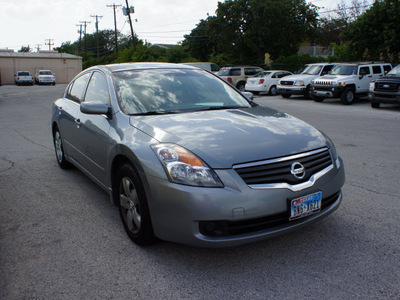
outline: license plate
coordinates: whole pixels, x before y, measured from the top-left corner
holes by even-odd
[[[321,210],[321,205],[322,193],[320,192],[319,192],[311,194],[291,200],[291,212],[289,220],[294,220],[308,216],[318,212]]]

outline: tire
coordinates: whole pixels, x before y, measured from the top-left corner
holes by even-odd
[[[115,193],[122,223],[127,234],[132,241],[139,245],[148,245],[153,243],[157,240],[154,234],[147,201],[143,186],[138,173],[130,164],[124,164],[119,170],[117,177],[116,194]]]
[[[371,102],[371,107],[374,108],[379,108],[380,107],[380,103],[376,102]]]
[[[251,92],[255,95],[259,95],[261,93],[257,91],[253,91]]]
[[[354,89],[352,88],[346,88],[341,95],[341,103],[345,105],[350,105],[354,103],[355,97]]]
[[[285,93],[281,94],[282,97],[287,99],[291,97],[291,95],[290,94],[286,94]]]
[[[311,90],[310,86],[307,86],[306,90],[305,91],[304,98],[308,100],[309,100],[313,98],[312,90]]]
[[[53,138],[53,142],[55,150],[56,158],[59,166],[63,169],[67,169],[71,167],[71,164],[66,160],[64,152],[63,145],[62,137],[60,133],[58,128],[57,127],[54,131]]]
[[[277,89],[275,85],[274,85],[270,87],[269,94],[273,96],[277,95]]]
[[[322,97],[321,97],[313,95],[313,100],[316,102],[321,102],[326,98]]]
[[[236,87],[237,89],[241,91],[245,91],[245,83],[241,82],[239,82]]]

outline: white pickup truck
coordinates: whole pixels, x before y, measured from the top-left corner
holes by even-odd
[[[49,70],[39,70],[37,74],[36,72],[35,79],[36,84],[40,85],[41,84],[50,84],[55,85],[56,83],[55,74],[54,74]]]
[[[15,84],[19,86],[20,85],[33,85],[33,77],[29,71],[18,71],[16,75],[15,76]]]

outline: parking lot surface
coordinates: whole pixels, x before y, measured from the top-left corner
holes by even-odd
[[[384,106],[378,110],[370,108],[369,101],[362,100],[351,106],[342,106],[338,100],[328,100],[318,103],[299,97],[284,99],[279,96],[260,95],[254,99],[257,103],[284,111],[306,121],[329,135],[343,159],[346,171],[346,183],[343,189],[344,197],[342,204],[334,214],[304,229],[282,236],[234,248],[216,249],[195,248],[163,242],[147,247],[140,247],[131,242],[124,232],[117,210],[110,202],[106,194],[77,169],[61,170],[58,166],[54,154],[50,127],[51,103],[63,93],[66,85],[25,87],[0,86],[0,299],[293,299],[400,299],[400,129],[400,106]]]

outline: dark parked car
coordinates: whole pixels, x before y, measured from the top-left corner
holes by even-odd
[[[388,104],[400,104],[400,65],[398,65],[389,72],[387,74],[385,77],[379,78],[375,81],[370,83],[368,98],[371,102],[371,107],[375,108],[379,108],[381,103]]]
[[[92,67],[79,74],[67,87],[64,95],[53,104],[52,131],[57,161],[62,169],[75,165],[109,193],[111,200],[119,209],[123,225],[129,237],[140,245],[152,243],[156,238],[190,245],[211,247],[232,246],[263,239],[295,229],[324,217],[336,210],[342,200],[341,189],[345,179],[343,163],[330,139],[315,128],[287,114],[255,104],[216,75],[200,69],[184,65],[149,63],[136,63]]]

